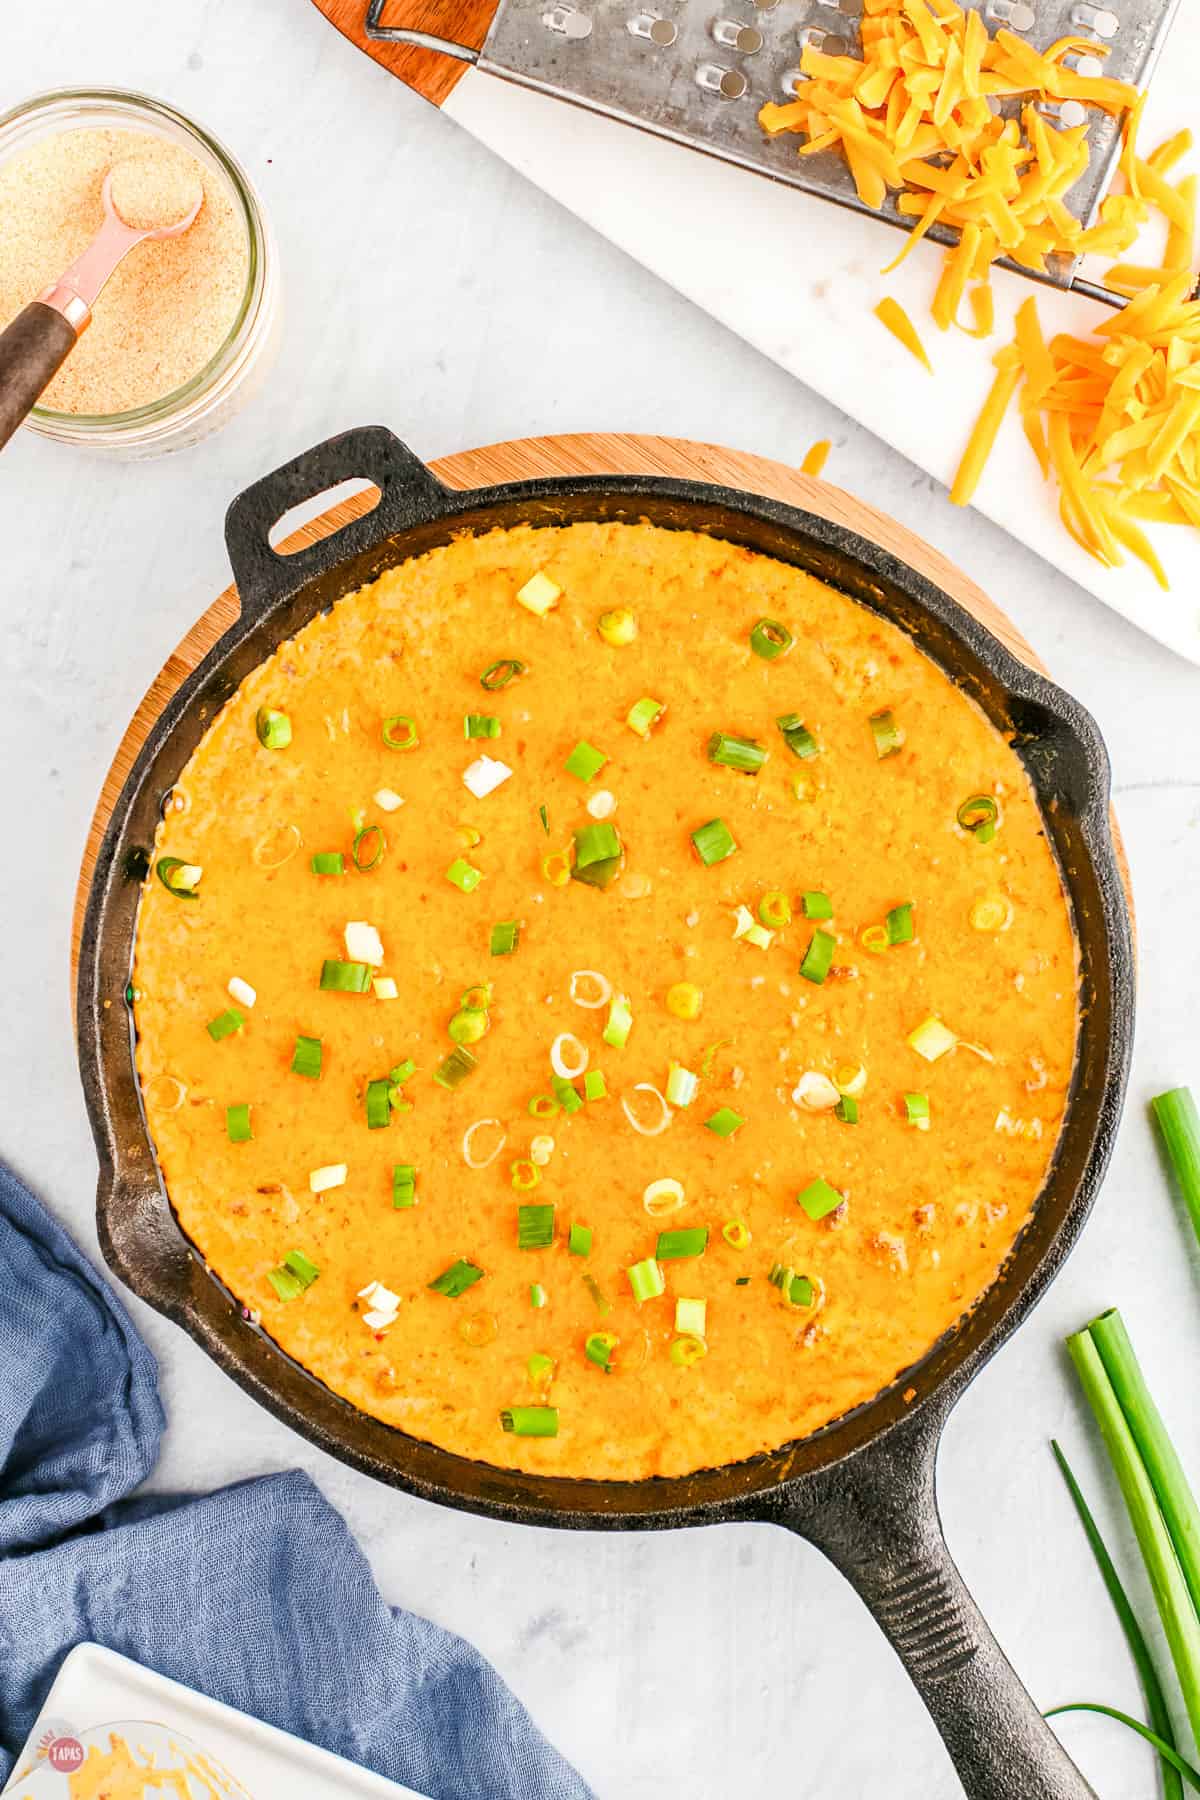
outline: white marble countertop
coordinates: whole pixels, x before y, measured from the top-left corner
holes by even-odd
[[[831,477],[904,520],[957,560],[1005,606],[1060,677],[1097,714],[1109,742],[1139,905],[1143,965],[1137,1064],[1115,1164],[1085,1238],[1046,1302],[961,1403],[943,1444],[940,1491],[951,1549],[1013,1661],[1042,1705],[1084,1696],[1140,1709],[1133,1673],[1046,1448],[1052,1432],[1064,1437],[1122,1553],[1129,1549],[1060,1352],[1061,1337],[1105,1304],[1120,1303],[1186,1461],[1200,1473],[1194,1370],[1200,1351],[1200,1257],[1163,1182],[1144,1113],[1149,1094],[1200,1075],[1195,895],[1200,887],[1200,672],[1171,657],[974,514],[955,512],[930,480],[620,255],[346,45],[304,0],[76,0],[72,5],[4,8],[0,24],[0,109],[39,89],[79,82],[138,86],[189,110],[227,140],[258,182],[280,239],[286,288],[284,349],[270,385],[223,434],[180,456],[130,468],[84,459],[22,433],[0,461],[0,618],[5,699],[0,713],[0,841],[5,845],[0,966],[7,1025],[0,1037],[0,1149],[94,1254],[94,1155],[76,1078],[67,976],[70,911],[78,860],[97,788],[125,722],[168,651],[227,578],[220,525],[227,500],[250,480],[338,428],[385,421],[427,456],[511,436],[570,429],[632,429],[721,440],[794,463],[815,437],[832,438]],[[453,1514],[381,1488],[323,1457],[251,1404],[183,1334],[134,1301],[135,1317],[159,1356],[170,1427],[155,1485],[196,1488],[295,1463],[309,1469],[364,1542],[386,1595],[474,1638],[607,1800],[714,1800],[778,1790],[822,1800],[950,1800],[959,1791],[939,1742],[890,1651],[849,1590],[810,1548],[778,1531],[748,1527],[652,1536],[550,1534]],[[1155,1790],[1150,1756],[1100,1720],[1067,1719],[1063,1732],[1106,1800],[1140,1800]]]

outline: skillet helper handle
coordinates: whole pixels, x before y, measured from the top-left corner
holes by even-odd
[[[953,1563],[942,1532],[935,1493],[935,1465],[941,1422],[916,1414],[830,1472],[818,1488],[815,1507],[801,1506],[793,1519],[784,1512],[773,1515],[817,1546],[849,1580],[895,1649],[942,1736],[968,1800],[1096,1800],[1095,1792],[1068,1756],[1006,1658]]]
[[[225,524],[226,544],[237,587],[243,624],[254,624],[277,602],[307,582],[361,552],[372,550],[390,535],[439,518],[448,510],[449,492],[411,450],[386,427],[352,429],[318,444],[244,490],[229,506]],[[285,556],[271,548],[269,532],[288,511],[344,482],[356,479],[367,479],[379,489],[378,504],[315,543]]]
[[[0,334],[0,449],[6,444],[24,420],[56,373],[77,341],[76,331],[60,311],[36,299],[27,305]]]

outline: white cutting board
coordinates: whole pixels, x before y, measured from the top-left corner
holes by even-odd
[[[982,344],[957,331],[941,334],[927,314],[942,252],[922,243],[891,277],[878,273],[902,245],[897,233],[881,224],[627,126],[469,69],[443,104],[443,111],[605,236],[947,486],[992,376],[991,355],[1011,334],[1011,318],[1022,298],[1036,290],[1044,329],[1082,332],[1108,309],[996,272],[997,333]],[[1172,584],[1167,594],[1133,558],[1120,570],[1106,570],[1073,544],[1058,518],[1056,493],[1041,478],[1013,411],[1005,425],[974,502],[984,513],[1118,612],[1193,662],[1200,663],[1200,533],[1186,528],[1150,528]],[[1150,88],[1142,141],[1144,149],[1190,123],[1200,139],[1200,0],[1183,0]],[[917,323],[937,371],[932,379],[874,318],[871,311],[883,293],[894,293]],[[853,490],[853,471],[833,466],[830,477]],[[1154,261],[1155,240],[1147,235],[1147,255],[1128,258]],[[1200,145],[1182,168],[1200,168]]]

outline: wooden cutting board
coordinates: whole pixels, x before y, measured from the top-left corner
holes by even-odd
[[[584,433],[510,441],[449,456],[430,464],[435,474],[451,488],[479,487],[536,477],[588,473],[629,473],[688,477],[772,496],[834,521],[878,543],[930,579],[969,610],[1029,666],[1044,668],[1024,638],[984,592],[940,553],[891,518],[840,489],[771,460],[705,443],[652,436]],[[216,598],[160,669],[124,733],[103,784],[88,835],[77,888],[71,943],[73,992],[83,914],[99,845],[116,801],[151,726],[175,691],[238,616],[237,590],[231,585]],[[373,488],[328,510],[283,542],[291,551],[322,538],[371,507],[377,492]]]
[[[366,35],[368,0],[314,0],[318,8],[345,37],[432,103],[440,107],[470,65],[440,52],[406,44],[382,41]],[[383,28],[408,28],[473,49],[481,48],[498,8],[498,0],[385,0],[379,22]]]

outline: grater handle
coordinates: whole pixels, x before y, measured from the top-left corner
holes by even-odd
[[[968,1800],[1097,1800],[1095,1792],[1061,1745],[1004,1654],[962,1580],[944,1541],[934,1485],[937,1448],[946,1407],[920,1410],[817,1478],[811,1488],[789,1504],[786,1491],[758,1515],[792,1529],[819,1548],[850,1581],[897,1653],[943,1739]]]
[[[320,443],[245,489],[229,506],[225,524],[226,544],[236,583],[243,626],[256,624],[275,604],[319,576],[382,544],[387,538],[444,515],[450,503],[449,492],[409,448],[384,426],[353,429]],[[286,513],[346,481],[369,480],[380,490],[375,506],[316,542],[293,553],[282,554],[270,544],[270,533]]]
[[[27,416],[78,340],[76,331],[61,312],[38,299],[27,305],[0,334],[0,449],[6,444]]]

